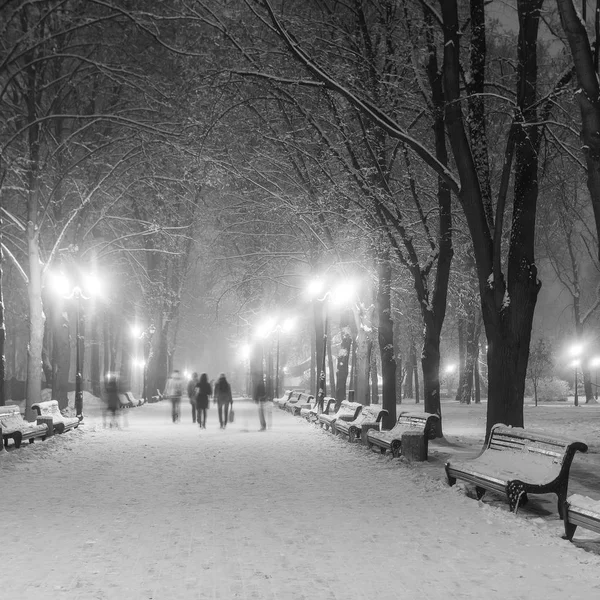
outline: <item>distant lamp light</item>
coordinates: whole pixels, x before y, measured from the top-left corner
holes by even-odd
[[[311,299],[315,298],[325,291],[325,281],[321,278],[316,278],[311,280],[308,285],[306,289],[308,295]]]

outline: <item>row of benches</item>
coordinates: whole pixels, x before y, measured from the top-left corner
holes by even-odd
[[[479,501],[489,489],[506,495],[511,512],[517,513],[519,507],[526,503],[528,494],[556,493],[558,514],[564,522],[565,538],[571,541],[578,525],[600,533],[600,502],[580,495],[567,496],[570,467],[576,452],[586,452],[588,448],[583,442],[551,436],[543,432],[497,424],[492,428],[488,441],[478,456],[469,460],[452,460],[445,463],[446,478],[451,487],[460,479],[474,485]],[[308,402],[297,411],[295,405],[302,400],[302,392],[290,392],[276,404],[300,415],[337,435],[344,434],[351,442],[362,439],[369,448],[378,448],[384,455],[389,449],[394,457],[405,454],[404,446],[414,445],[421,450],[418,454],[423,461],[427,459],[428,441],[435,438],[437,414],[401,412],[392,430],[381,430],[381,418],[388,412],[377,405],[364,406],[356,402],[342,401],[336,412],[334,398],[326,398],[320,408],[313,396],[307,397]]]
[[[53,400],[36,403],[31,406],[37,413],[36,422],[29,422],[23,419],[18,405],[12,405],[0,406],[0,433],[2,441],[1,449],[7,447],[11,438],[15,448],[19,448],[22,442],[26,440],[32,443],[37,439],[44,440],[55,433],[60,434],[78,427],[80,422],[78,418],[65,416],[60,412],[58,402]]]

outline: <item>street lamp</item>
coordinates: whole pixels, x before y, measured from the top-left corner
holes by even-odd
[[[276,351],[275,382],[274,397],[279,397],[280,361],[280,334],[289,332],[295,327],[295,320],[292,316],[281,320],[271,318],[265,321],[256,329],[256,336],[264,340],[274,333],[277,333],[276,344]],[[271,373],[272,363],[268,370],[267,381],[268,392],[271,388]]]
[[[447,393],[451,398],[451,377],[456,370],[456,365],[454,364],[447,364],[444,370],[446,374],[447,388]]]
[[[578,367],[581,361],[580,356],[583,351],[583,344],[575,344],[570,348],[569,352],[573,359],[572,366],[574,369],[574,406],[579,406],[578,395]]]
[[[337,306],[350,302],[356,293],[357,287],[357,282],[351,279],[339,281],[330,288],[327,287],[325,281],[319,277],[310,282],[307,288],[307,292],[311,300],[316,300],[323,303],[324,324],[323,327],[323,345],[321,370],[319,375],[317,401],[322,409],[326,393],[326,368],[329,314],[328,301]]]
[[[81,303],[82,299],[88,299],[93,295],[98,295],[100,288],[99,280],[95,274],[86,274],[81,277],[81,281],[82,285],[76,284],[74,286],[64,273],[50,274],[50,282],[55,292],[65,299],[75,299],[76,321],[75,319],[76,356],[75,361],[76,365],[75,388],[75,410],[77,418],[83,422],[83,380],[82,375],[83,367],[81,357],[81,345],[83,342],[83,337],[80,333]],[[87,292],[90,296],[84,295],[83,288]]]

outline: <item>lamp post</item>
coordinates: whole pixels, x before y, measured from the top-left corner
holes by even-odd
[[[75,363],[76,372],[75,379],[75,398],[74,405],[77,418],[83,422],[83,379],[82,374],[83,368],[81,346],[83,342],[83,337],[80,332],[81,330],[81,300],[91,298],[88,296],[84,295],[82,286],[78,284],[72,285],[68,278],[62,273],[56,273],[50,275],[51,282],[56,293],[66,299],[75,299],[75,310],[76,314],[75,325],[75,346],[76,350]],[[95,275],[89,274],[81,277],[82,281],[87,293],[95,295],[99,292],[99,281]]]
[[[279,397],[280,349],[280,334],[288,332],[292,330],[295,324],[295,320],[292,316],[281,321],[273,318],[269,319],[261,324],[257,330],[256,335],[264,341],[274,333],[277,333],[276,343],[275,387],[273,391],[271,370],[272,368],[272,355],[270,352],[268,356],[267,381],[267,394],[274,393],[274,397]]]
[[[326,377],[327,344],[328,340],[329,314],[329,302],[338,306],[352,302],[352,298],[356,295],[357,287],[357,282],[353,280],[347,280],[337,281],[334,286],[330,288],[326,287],[325,281],[321,278],[316,278],[310,282],[307,291],[311,300],[321,302],[323,309],[323,340],[321,370],[319,375],[317,400],[321,409],[322,409],[327,390]]]

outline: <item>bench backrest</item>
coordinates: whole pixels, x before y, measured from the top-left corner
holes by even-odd
[[[32,408],[37,409],[39,416],[47,416],[51,417],[55,420],[61,420],[64,418],[62,414],[59,409],[58,400],[50,400],[37,403],[32,405]]]
[[[507,451],[530,453],[542,458],[546,458],[553,463],[561,464],[570,451],[580,450],[583,452],[587,451],[587,446],[583,443],[565,439],[552,437],[545,433],[516,427],[511,427],[501,424],[497,424],[492,428],[487,448],[497,451]]]
[[[309,401],[309,395],[304,392],[293,391],[286,404],[306,403],[310,402]]]
[[[8,405],[4,406],[0,406],[0,423],[4,429],[8,430],[13,428],[18,427],[24,423],[24,421],[20,412],[20,409],[18,405]]]
[[[435,436],[435,427],[439,419],[438,415],[431,413],[414,413],[406,411],[399,414],[397,421],[397,427],[400,429],[408,429],[423,430],[427,439],[433,439]]]
[[[358,425],[362,423],[378,423],[388,411],[384,409],[379,405],[368,405],[362,407],[361,411],[354,421],[352,421],[352,425]]]
[[[335,405],[336,401],[335,397],[329,397],[325,396],[323,403],[323,414],[328,414]],[[316,414],[319,412],[318,398],[311,395],[309,401],[311,405],[310,411]]]
[[[338,410],[335,414],[336,417],[351,415],[355,419],[363,409],[363,405],[357,402],[351,402],[347,400],[342,401]]]

